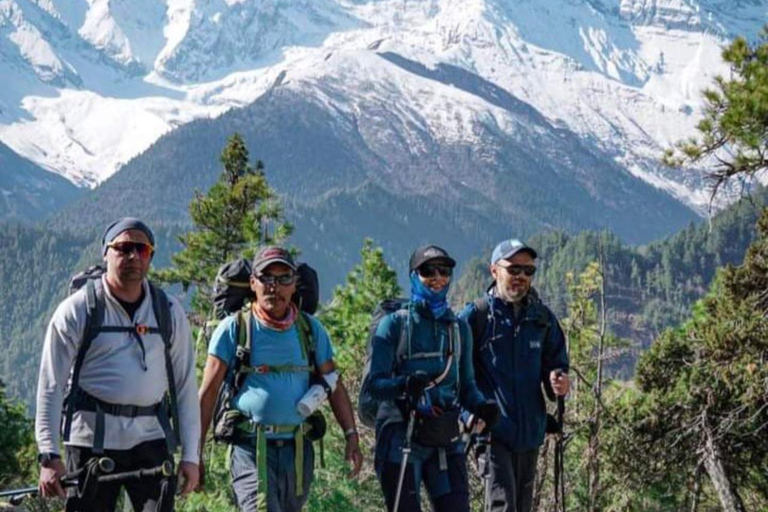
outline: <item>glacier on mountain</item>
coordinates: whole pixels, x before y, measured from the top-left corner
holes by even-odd
[[[20,155],[81,185],[95,186],[176,126],[253,102],[272,87],[289,87],[315,96],[332,111],[350,112],[375,148],[377,137],[411,137],[377,130],[375,112],[366,112],[366,98],[382,98],[413,125],[467,144],[477,143],[478,123],[514,134],[514,122],[495,107],[492,100],[402,69],[384,55],[395,55],[435,70],[442,63],[460,67],[505,90],[549,119],[589,140],[633,174],[700,209],[710,198],[700,176],[663,168],[657,161],[664,147],[693,133],[701,103],[700,91],[727,70],[720,58],[720,48],[736,35],[754,36],[767,17],[765,1],[685,0],[263,0],[165,0],[0,0],[0,69],[4,84],[0,92],[0,140]]]

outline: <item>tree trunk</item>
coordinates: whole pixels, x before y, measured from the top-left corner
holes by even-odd
[[[695,471],[694,478],[694,485],[692,493],[690,512],[697,512],[700,497],[701,489],[701,478],[702,468],[701,464],[698,464]]]
[[[600,512],[599,496],[600,492],[600,461],[599,457],[601,426],[601,405],[603,385],[603,371],[604,365],[603,361],[607,329],[606,288],[606,279],[604,249],[601,241],[599,249],[599,265],[600,287],[599,293],[600,311],[599,337],[597,351],[597,365],[596,378],[593,391],[595,400],[594,407],[589,425],[588,460],[588,511],[593,512]]]
[[[705,445],[703,451],[703,458],[704,466],[711,481],[715,489],[724,512],[746,512],[744,505],[735,487],[729,479],[722,460],[722,456],[720,450],[715,441],[711,430],[707,422],[706,411],[702,414],[703,418],[703,425],[705,436]]]

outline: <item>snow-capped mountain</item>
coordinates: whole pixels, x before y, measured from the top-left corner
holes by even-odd
[[[315,97],[330,113],[352,118],[373,152],[387,137],[410,139],[415,156],[419,151],[419,130],[452,143],[480,144],[479,136],[490,127],[514,139],[516,124],[492,98],[418,72],[392,73],[393,60],[379,57],[388,54],[433,71],[443,64],[461,68],[527,104],[553,123],[579,135],[629,172],[698,209],[709,197],[700,178],[663,168],[657,163],[662,150],[674,141],[692,134],[701,104],[700,92],[716,74],[728,73],[720,58],[721,47],[736,35],[754,36],[768,17],[766,1],[728,0],[255,0],[0,0],[0,140],[20,155],[81,185],[96,185],[169,131],[194,119],[218,117],[230,108],[246,106],[277,86]],[[388,132],[368,106],[384,103],[413,131]]]

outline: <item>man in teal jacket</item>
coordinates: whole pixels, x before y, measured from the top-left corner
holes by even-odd
[[[539,447],[543,443],[546,425],[546,409],[542,390],[542,383],[549,393],[559,396],[567,394],[569,387],[567,372],[569,365],[564,336],[556,317],[542,302],[531,284],[536,268],[537,252],[517,239],[502,241],[493,251],[490,268],[494,282],[486,295],[478,301],[468,304],[459,316],[467,321],[477,335],[475,342],[474,362],[479,388],[487,396],[495,398],[501,409],[501,419],[492,431],[491,464],[492,508],[493,512],[530,512],[532,504],[532,493]]]

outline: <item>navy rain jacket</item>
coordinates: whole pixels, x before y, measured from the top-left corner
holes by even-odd
[[[535,449],[543,443],[546,424],[546,408],[542,391],[542,383],[550,390],[549,373],[555,369],[568,370],[569,364],[563,332],[554,313],[542,303],[533,287],[527,296],[519,320],[515,321],[512,308],[499,298],[487,294],[483,300],[489,301],[488,316],[485,331],[475,343],[475,370],[477,383],[484,396],[495,398],[500,406],[502,414],[501,420],[492,432],[496,440],[502,440],[513,452],[522,452]],[[475,325],[477,310],[474,302],[468,304],[460,314],[471,326]]]

